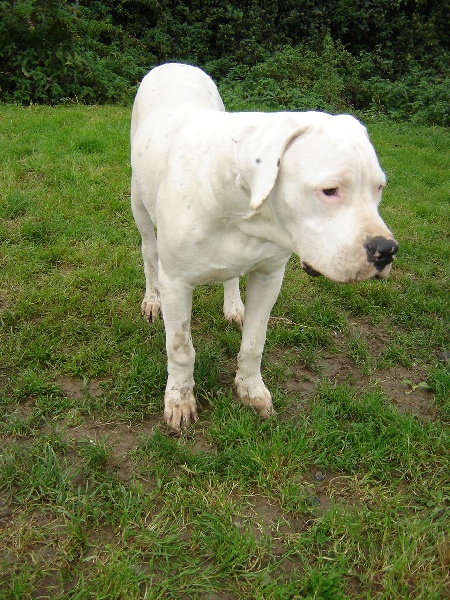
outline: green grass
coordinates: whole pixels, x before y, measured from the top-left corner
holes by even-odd
[[[115,107],[1,107],[0,116],[0,533],[0,599],[113,599],[156,598],[241,599],[439,599],[449,596],[450,543],[449,536],[450,479],[449,462],[450,374],[439,353],[449,352],[449,183],[446,159],[448,131],[376,122],[368,126],[389,181],[380,211],[401,244],[390,280],[347,286],[305,276],[293,256],[269,326],[263,366],[264,377],[273,394],[278,416],[265,422],[239,404],[231,391],[240,337],[238,329],[222,321],[220,286],[203,286],[194,295],[193,336],[196,347],[196,389],[201,419],[179,438],[170,437],[161,419],[165,372],[164,330],[161,321],[148,327],[138,314],[144,285],[138,236],[129,207],[128,111]]]

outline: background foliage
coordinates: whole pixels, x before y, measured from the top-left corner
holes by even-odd
[[[165,61],[180,61],[201,65],[218,81],[225,96],[229,88],[241,90],[244,100],[271,109],[311,109],[364,111],[425,124],[449,125],[449,0],[270,0],[208,0],[92,0],[17,0],[0,3],[0,97],[3,101],[19,103],[55,103],[72,100],[88,103],[130,102],[138,82],[149,68]]]

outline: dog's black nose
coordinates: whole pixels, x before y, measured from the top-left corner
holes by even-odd
[[[367,258],[369,262],[374,264],[375,268],[380,271],[382,270],[393,261],[395,255],[398,249],[398,244],[394,239],[390,239],[379,236],[368,239],[364,246],[367,252]]]

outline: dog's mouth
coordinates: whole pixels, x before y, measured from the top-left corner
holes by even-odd
[[[321,273],[314,269],[312,266],[305,262],[302,262],[301,266],[302,268],[309,276],[314,277],[321,276]]]
[[[365,280],[365,279],[380,280],[387,278],[389,275],[390,269],[390,265],[381,271],[376,272],[375,274],[371,276],[368,274],[365,275],[359,271],[353,277],[339,278],[339,279],[327,276],[329,278],[333,281],[341,283],[356,283]],[[314,277],[323,276],[323,273],[319,272],[308,263],[303,261],[301,264],[301,267],[309,276]]]

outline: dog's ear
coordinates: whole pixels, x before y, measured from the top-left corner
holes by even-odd
[[[250,209],[257,209],[269,195],[277,179],[282,157],[290,142],[303,133],[306,127],[287,115],[283,119],[281,114],[274,113],[273,118],[264,124],[250,125],[242,129],[238,134],[233,136],[235,144],[235,161],[240,175],[250,190]]]

